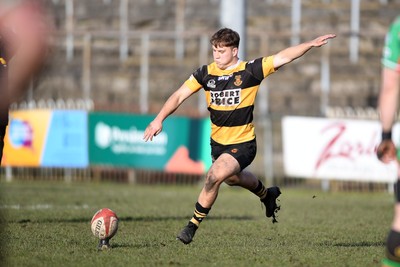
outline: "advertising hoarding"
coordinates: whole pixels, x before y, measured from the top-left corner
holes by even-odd
[[[209,125],[206,120],[202,119],[198,120],[184,117],[171,117],[164,121],[162,132],[152,139],[153,141],[144,142],[143,137],[145,129],[150,122],[154,119],[154,116],[119,113],[108,113],[97,112],[89,114],[89,154],[90,164],[95,165],[105,165],[125,167],[131,167],[160,170],[174,172],[200,174],[204,173],[210,164],[210,160],[204,158],[208,152],[208,159],[210,154],[207,150],[210,151],[209,145],[205,147],[200,139],[205,137],[209,138]]]
[[[87,139],[87,111],[68,111],[58,110],[54,111],[48,110],[20,110],[10,112],[10,119],[5,138],[4,154],[2,161],[2,166],[14,166],[37,167],[41,166],[48,167],[75,167],[79,168],[88,166]]]
[[[289,116],[282,119],[282,132],[283,148],[284,170],[286,175],[293,177],[360,181],[387,182],[392,182],[396,180],[397,176],[396,163],[384,164],[377,159],[375,150],[380,141],[381,135],[381,128],[378,121],[361,120],[339,119],[312,118],[306,117],[293,117]],[[400,134],[398,124],[393,128],[393,136],[400,138]]]

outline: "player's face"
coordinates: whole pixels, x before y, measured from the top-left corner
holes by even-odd
[[[237,54],[238,50],[236,47],[232,47],[218,46],[219,47],[213,46],[213,57],[214,61],[218,67],[219,68],[224,70],[225,69],[230,66],[235,64],[237,61]]]

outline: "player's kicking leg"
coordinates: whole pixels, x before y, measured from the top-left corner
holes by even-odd
[[[266,217],[271,218],[273,223],[277,222],[276,217],[276,213],[280,210],[280,206],[277,205],[277,199],[281,193],[280,188],[276,186],[266,188],[262,182],[258,179],[249,171],[244,170],[238,174],[231,177],[225,181],[228,185],[233,186],[240,186],[247,189],[259,197],[261,202],[264,204],[266,211]]]

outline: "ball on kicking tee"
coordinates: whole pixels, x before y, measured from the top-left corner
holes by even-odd
[[[101,240],[106,239],[110,239],[117,233],[118,227],[118,220],[119,220],[115,212],[107,208],[102,208],[96,212],[92,218],[91,223],[91,229],[94,236],[95,236]]]

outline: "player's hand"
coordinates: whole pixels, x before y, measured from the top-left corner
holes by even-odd
[[[146,143],[148,140],[152,141],[154,136],[158,135],[162,130],[162,123],[160,123],[154,120],[148,125],[144,133],[143,139]]]
[[[397,152],[396,146],[395,145],[392,140],[384,140],[378,145],[377,150],[377,155],[378,159],[384,163],[388,163],[392,161],[396,160]]]
[[[315,39],[312,41],[312,45],[316,47],[319,47],[328,43],[328,40],[331,39],[335,38],[337,36],[334,34],[328,34],[326,35],[320,36]]]

